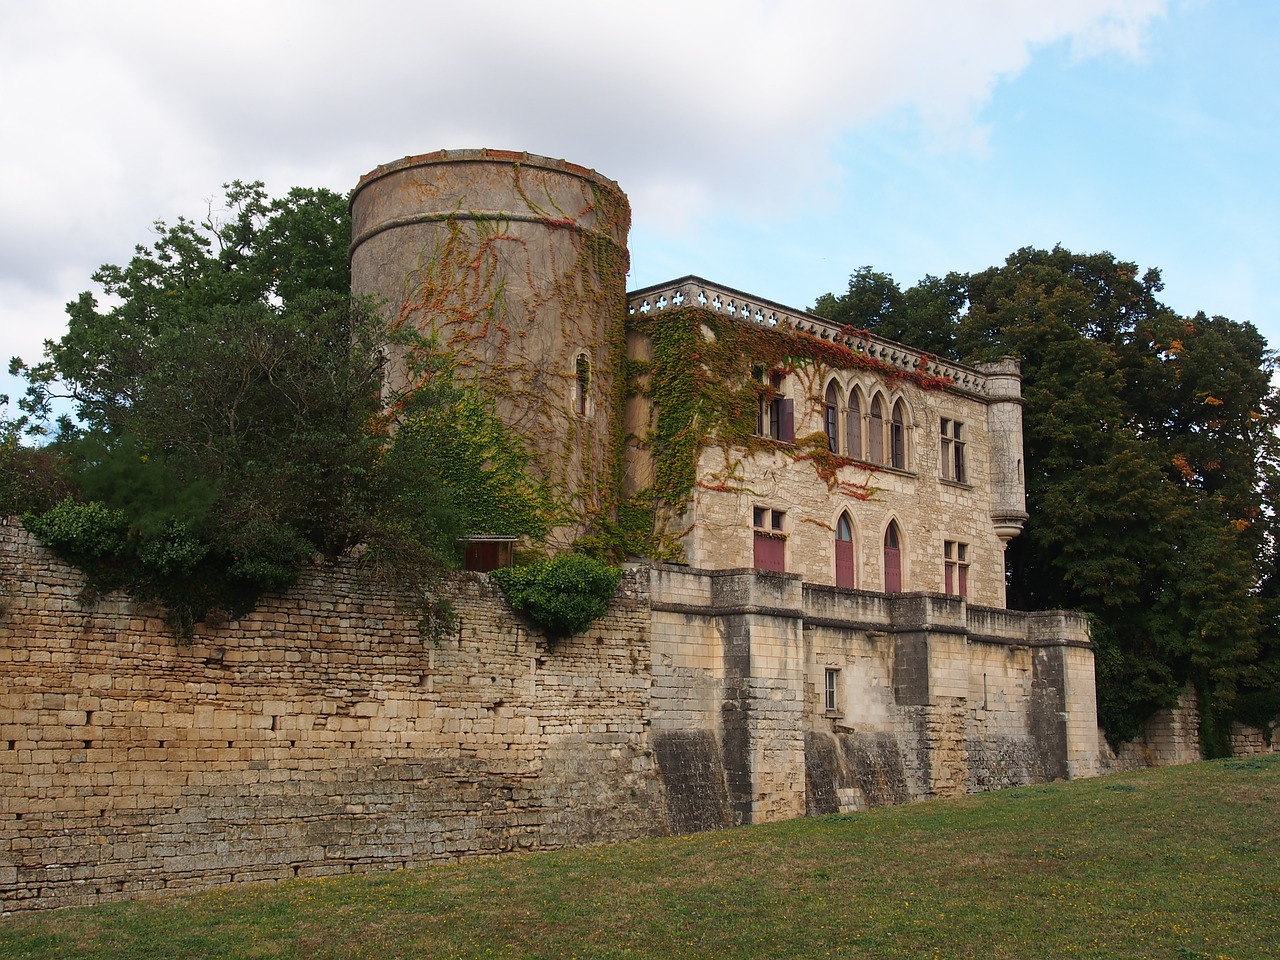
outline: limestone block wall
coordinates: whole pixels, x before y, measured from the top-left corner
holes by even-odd
[[[1280,745],[1280,723],[1274,724],[1267,730],[1233,722],[1230,733],[1230,740],[1233,757],[1249,757],[1275,753]]]
[[[748,455],[741,451],[708,448],[699,456],[698,477],[724,476],[728,462],[735,472],[731,483],[713,483],[695,488],[684,544],[689,563],[706,569],[751,567],[753,555],[753,510],[758,507],[785,512],[786,569],[809,583],[835,584],[835,530],[841,513],[848,511],[853,529],[856,587],[871,590],[884,590],[883,541],[890,520],[897,522],[902,538],[902,578],[905,591],[944,591],[943,553],[946,540],[967,545],[969,600],[991,606],[1004,606],[1004,546],[991,519],[993,482],[995,475],[985,403],[966,394],[923,389],[907,384],[898,390],[913,410],[907,437],[907,470],[856,462],[838,467],[835,491],[807,459],[782,446]],[[939,424],[941,417],[965,421],[967,482],[962,484],[941,478]],[[801,389],[802,379],[792,374],[784,388],[801,393],[796,400],[796,437],[822,432],[822,397]]]
[[[315,569],[288,595],[265,598],[252,616],[198,632],[193,644],[177,645],[156,616],[119,596],[82,600],[83,580],[10,521],[0,528],[0,898],[5,909],[78,903],[237,880],[272,880],[716,828],[1003,786],[1088,770],[1068,765],[1084,668],[1072,667],[1071,619],[968,606],[956,598],[925,594],[887,595],[804,583],[797,575],[656,565],[629,571],[607,615],[582,636],[552,645],[516,618],[483,574],[461,575],[452,582],[458,629],[435,643],[418,638],[412,622],[347,568]],[[827,670],[836,671],[836,710],[825,705]]]
[[[202,631],[190,646],[176,645],[159,620],[116,595],[86,606],[77,599],[83,581],[13,526],[0,536],[0,577],[9,585],[0,630],[0,895],[4,908],[61,905],[234,880],[261,880],[420,864],[431,860],[617,839],[667,831],[663,793],[646,730],[651,683],[648,608],[632,577],[606,622],[551,649],[517,623],[486,578],[474,574],[456,582],[459,630],[436,646],[424,640],[385,597],[371,596],[349,571],[319,571],[288,596],[265,599],[257,613],[219,629]]]
[[[1158,712],[1148,719],[1139,737],[1114,751],[1099,729],[1099,772],[1105,774],[1157,766],[1166,766],[1195,762],[1201,759],[1198,698],[1193,688],[1189,687],[1184,690],[1175,706]],[[1269,731],[1233,722],[1229,732],[1229,743],[1232,757],[1246,757],[1275,753],[1280,746],[1280,723],[1273,724]]]
[[[840,669],[841,707],[833,716],[815,693],[810,711],[810,811],[829,812],[910,797],[947,795],[1033,783],[1066,776],[1089,776],[1097,772],[1096,723],[1092,684],[1092,655],[1081,618],[1060,614],[1029,614],[967,605],[955,598],[933,595],[864,595],[806,584],[806,634],[813,646],[813,670]],[[876,691],[867,697],[867,677],[874,676]]]

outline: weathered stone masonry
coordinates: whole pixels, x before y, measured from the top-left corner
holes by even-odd
[[[254,614],[176,645],[159,619],[117,595],[82,603],[82,580],[11,521],[0,529],[0,895],[4,909],[70,904],[236,880],[266,880],[415,865],[438,860],[712,828],[1096,772],[1092,659],[1077,617],[967,607],[959,599],[914,593],[895,597],[805,584],[797,576],[659,566],[630,571],[607,616],[586,634],[552,646],[518,622],[484,575],[465,575],[454,581],[459,630],[437,645],[421,640],[388,598],[372,595],[348,569],[316,569],[293,593],[265,600]],[[826,670],[838,670],[838,710],[824,709]]]

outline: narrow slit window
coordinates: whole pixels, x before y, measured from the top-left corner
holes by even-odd
[[[578,416],[586,417],[588,413],[588,402],[590,382],[590,362],[586,354],[579,354],[576,363],[576,376],[575,409]]]

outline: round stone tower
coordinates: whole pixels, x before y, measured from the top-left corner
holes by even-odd
[[[386,164],[362,177],[353,194],[351,264],[353,293],[373,296],[395,319],[431,334],[452,354],[457,380],[474,385],[493,401],[498,415],[527,445],[537,468],[572,508],[573,519],[553,535],[554,546],[572,540],[611,499],[619,470],[625,345],[628,201],[616,183],[585,167],[529,154],[486,150],[443,150]],[[402,358],[392,358],[393,386],[402,386],[408,374]]]

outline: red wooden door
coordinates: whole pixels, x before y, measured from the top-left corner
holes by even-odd
[[[898,530],[896,522],[891,522],[885,534],[884,549],[884,589],[886,593],[893,593],[902,592],[902,569]]]
[[[855,585],[855,576],[854,555],[851,525],[847,514],[842,514],[837,525],[835,548],[835,582],[837,587],[852,589]]]
[[[754,564],[755,569],[781,573],[785,571],[785,539],[758,532],[754,536]]]

